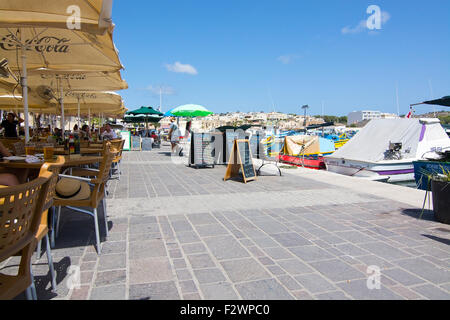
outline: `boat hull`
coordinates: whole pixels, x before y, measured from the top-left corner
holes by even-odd
[[[380,163],[374,162],[367,162],[355,160],[329,158],[325,158],[324,161],[328,171],[345,175],[359,177],[374,180],[386,180],[390,182],[414,181],[414,167],[412,161],[392,161]]]
[[[306,156],[304,160],[302,157],[301,157],[285,155],[280,155],[279,157],[279,161],[283,163],[289,164],[301,167],[305,167],[310,169],[321,170],[325,170],[326,168],[323,157],[317,157],[316,159],[312,158],[307,158]]]
[[[445,169],[446,172],[450,172],[450,162],[431,161],[423,160],[413,162],[414,168],[414,174],[417,187],[422,190],[431,190],[431,183],[429,180],[427,175],[437,173],[443,174]]]

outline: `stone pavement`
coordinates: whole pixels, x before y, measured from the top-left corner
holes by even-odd
[[[243,299],[450,299],[450,226],[434,222],[432,212],[426,210],[423,219],[419,220],[422,194],[415,190],[368,181],[360,181],[323,172],[301,169],[283,171],[284,177],[267,175],[247,184],[236,181],[223,182],[225,167],[217,166],[213,169],[196,169],[172,162],[167,147],[149,152],[126,152],[121,165],[122,177],[110,183],[106,209],[109,217],[110,236],[103,243],[102,255],[98,256],[93,245],[95,241],[92,218],[64,210],[61,232],[53,252],[57,273],[58,288],[55,293],[51,292],[45,252],[33,265],[39,299],[216,299],[220,300]],[[366,283],[373,283],[369,266],[379,267],[381,274],[381,289],[370,290]],[[69,290],[68,281],[76,278],[73,266],[79,267],[81,287]],[[13,272],[18,259],[12,259],[0,266],[2,272]],[[100,214],[100,226],[104,235],[103,216]]]

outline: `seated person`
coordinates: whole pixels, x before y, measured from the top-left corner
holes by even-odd
[[[110,124],[106,124],[106,125],[102,134],[101,135],[102,139],[105,140],[113,140],[118,138],[117,135],[112,129]]]
[[[0,171],[0,185],[5,186],[11,186],[20,185],[19,180],[17,176],[11,173],[5,173],[4,170]],[[2,157],[7,157],[12,156],[12,155],[4,145],[0,142],[0,153]],[[24,171],[26,170],[21,170]]]
[[[91,132],[89,126],[85,124],[86,125],[83,125],[81,130],[80,133],[81,138],[86,141],[91,141],[92,137]]]

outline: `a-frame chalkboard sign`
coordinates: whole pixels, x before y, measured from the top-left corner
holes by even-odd
[[[233,146],[224,179],[225,182],[230,179],[238,176],[242,176],[245,184],[246,182],[258,179],[257,178],[256,171],[253,163],[249,140],[235,140]]]

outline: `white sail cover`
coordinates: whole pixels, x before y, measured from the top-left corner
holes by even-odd
[[[410,119],[402,118],[400,119],[373,119],[348,142],[334,153],[326,158],[332,158],[354,160],[372,162],[376,162],[385,160],[385,153],[389,148],[390,142],[395,143],[402,143],[401,155],[403,159],[419,159],[423,158],[424,154],[431,151],[436,148],[450,148],[450,139],[441,125],[438,119]]]

